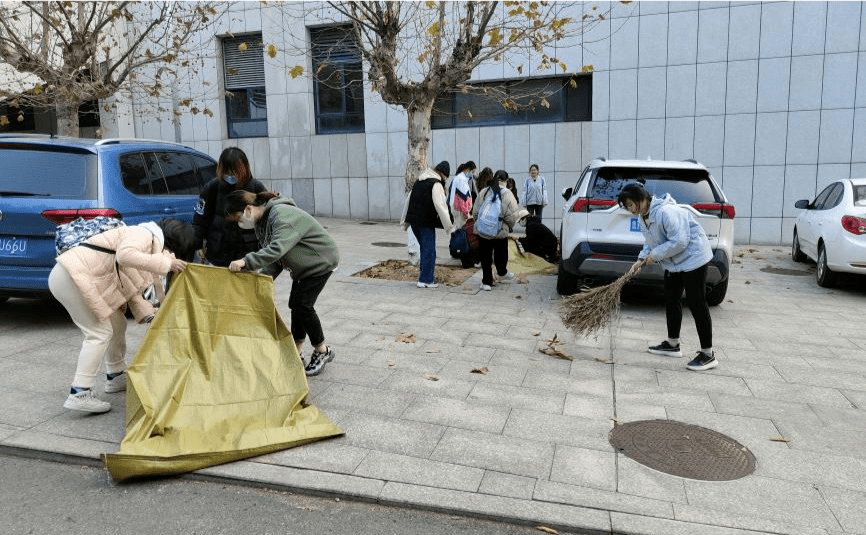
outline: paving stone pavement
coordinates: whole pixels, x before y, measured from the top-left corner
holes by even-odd
[[[866,287],[861,280],[834,290],[816,286],[813,265],[793,263],[786,247],[737,246],[727,300],[711,310],[718,368],[701,374],[685,370],[686,358],[650,356],[645,349],[665,336],[664,310],[659,294],[627,294],[618,323],[597,338],[578,338],[564,328],[559,317],[554,276],[530,276],[527,284],[499,284],[490,292],[479,292],[480,272],[461,286],[419,290],[414,283],[357,278],[351,275],[384,259],[405,257],[405,248],[371,245],[405,242],[405,233],[394,223],[322,219],[340,246],[343,262],[321,295],[317,308],[337,357],[320,376],[309,379],[310,399],[347,432],[345,436],[196,472],[199,477],[527,523],[584,533],[675,534],[734,534],[757,533],[830,534],[866,533],[866,340],[863,321]],[[117,451],[123,432],[124,393],[105,395],[115,409],[104,415],[80,416],[62,408],[82,337],[61,307],[52,301],[12,300],[0,306],[0,447],[2,451],[72,462],[98,463],[100,453]],[[616,419],[621,422],[662,418],[703,426],[734,438],[755,453],[757,470],[743,479],[723,483],[685,479],[654,471],[616,452],[606,439]],[[284,319],[288,317],[289,275],[277,280],[275,302]],[[687,355],[698,349],[693,321],[686,311],[681,342]],[[573,362],[538,352],[555,335]],[[130,360],[147,330],[131,323],[128,336]],[[438,234],[439,262],[450,264],[445,236]],[[409,333],[417,337],[413,344],[396,340]],[[424,374],[438,374],[439,381],[425,380]],[[487,366],[488,374],[470,373]]]

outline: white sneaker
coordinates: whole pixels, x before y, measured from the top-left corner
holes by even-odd
[[[416,287],[423,288],[436,288],[438,287],[438,283],[428,283],[418,282]]]
[[[113,379],[107,380],[105,385],[104,392],[107,393],[115,393],[125,391],[127,387],[127,375],[124,371],[121,375],[117,376]]]
[[[70,394],[63,405],[64,408],[79,411],[93,413],[104,413],[110,411],[111,407],[110,403],[99,400],[95,395],[92,390],[85,390],[76,394]]]
[[[482,284],[480,287],[481,290],[486,291],[491,291],[492,289],[492,287],[491,286],[486,284]]]
[[[505,275],[499,276],[499,281],[505,283],[512,282],[515,278],[515,274],[512,272],[507,272]]]

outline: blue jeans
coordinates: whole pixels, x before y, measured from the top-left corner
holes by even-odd
[[[431,227],[417,227],[413,225],[412,228],[414,234],[420,245],[420,267],[419,282],[430,284],[435,282],[434,272],[436,257],[435,228]]]

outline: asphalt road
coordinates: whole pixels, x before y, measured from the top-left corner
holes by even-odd
[[[25,534],[113,534],[182,533],[186,535],[251,534],[315,534],[324,533],[370,535],[440,535],[449,534],[472,535],[523,535],[544,533],[530,526],[518,526],[422,511],[393,508],[370,504],[183,479],[164,479],[118,485],[112,482],[105,471],[91,467],[0,455],[0,532],[10,535]]]

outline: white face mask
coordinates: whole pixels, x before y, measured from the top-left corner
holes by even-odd
[[[255,221],[252,216],[247,216],[246,212],[242,212],[240,216],[237,223],[238,223],[239,228],[247,230],[255,228]]]

